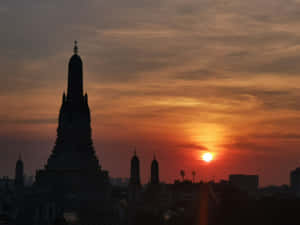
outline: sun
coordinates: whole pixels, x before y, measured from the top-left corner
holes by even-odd
[[[211,162],[213,159],[213,155],[210,153],[205,153],[202,155],[202,159],[206,162]]]

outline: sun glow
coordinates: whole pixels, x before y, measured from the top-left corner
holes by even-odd
[[[219,154],[227,149],[223,148],[228,141],[229,141],[227,137],[231,130],[227,130],[223,125],[211,123],[199,123],[197,124],[187,124],[186,131],[190,138],[191,143],[193,143],[191,149],[194,149],[193,155],[196,160],[202,160],[208,163],[214,160],[219,159]]]
[[[213,154],[211,153],[205,153],[202,155],[202,159],[206,162],[211,162],[213,159]]]
[[[197,125],[191,125],[190,131],[192,140],[196,143],[205,148],[209,152],[216,152],[220,150],[220,145],[221,145],[225,142],[225,138],[224,134],[226,133],[225,128],[220,125],[214,124],[201,124]]]

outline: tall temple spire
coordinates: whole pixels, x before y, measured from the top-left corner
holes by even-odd
[[[55,146],[46,166],[47,168],[52,169],[64,168],[69,170],[72,169],[88,169],[102,169],[95,154],[92,142],[90,122],[90,112],[88,104],[87,94],[83,95],[83,74],[82,61],[80,57],[77,53],[77,43],[75,40],[74,53],[70,59],[68,67],[68,85],[67,94],[63,93],[62,99],[62,103],[59,115],[59,120],[57,132],[57,138]]]
[[[78,43],[76,39],[74,42],[74,54],[76,54],[77,56],[78,52],[78,46],[77,45]]]
[[[79,55],[78,54],[78,50],[77,41],[75,41],[74,44],[74,54],[71,58],[69,62],[68,73],[68,84],[67,99],[71,102],[75,103],[79,103],[83,102],[83,74],[82,61]]]
[[[78,53],[77,41],[75,42],[74,51],[70,59],[68,67],[68,86],[66,95],[63,93],[63,101],[59,113],[56,142],[44,168],[37,171],[36,175],[35,186],[38,190],[43,190],[43,199],[48,202],[53,202],[58,209],[71,210],[77,213],[81,210],[87,208],[92,209],[100,203],[104,205],[110,199],[110,185],[108,172],[102,169],[93,146],[90,113],[87,98],[87,94],[83,96],[83,70],[82,61]],[[20,169],[17,169],[19,178],[21,173]]]
[[[159,165],[157,160],[156,159],[155,153],[154,156],[153,160],[151,164],[151,178],[150,183],[153,184],[159,184]]]

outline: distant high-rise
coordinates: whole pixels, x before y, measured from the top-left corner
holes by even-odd
[[[300,192],[300,168],[296,168],[295,170],[291,171],[290,176],[290,183],[291,189],[295,192]]]
[[[159,184],[159,167],[158,160],[157,162],[155,155],[154,158],[151,164],[151,179],[150,183],[153,184]]]
[[[21,158],[20,156],[16,163],[15,174],[15,185],[17,189],[23,188],[24,186],[24,164]]]
[[[63,93],[62,98],[62,103],[59,114],[56,143],[44,169],[37,172],[36,177],[36,182],[35,186],[40,189],[52,191],[54,196],[62,202],[68,203],[72,202],[72,207],[76,207],[76,204],[81,206],[83,202],[100,201],[104,200],[108,198],[109,180],[107,172],[102,170],[95,153],[91,135],[91,123],[90,112],[88,104],[88,95],[83,93],[83,64],[78,52],[77,44],[75,41],[74,53],[69,62],[68,67],[68,85],[67,94]]]

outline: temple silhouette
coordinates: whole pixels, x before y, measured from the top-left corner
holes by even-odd
[[[95,153],[91,136],[91,123],[90,112],[88,104],[88,95],[83,93],[83,64],[78,52],[78,48],[75,41],[74,54],[69,61],[68,70],[68,85],[67,96],[63,92],[62,100],[62,104],[60,108],[56,142],[53,150],[44,169],[38,171],[36,175],[36,187],[40,190],[51,191],[59,199],[60,203],[65,208],[69,208],[68,203],[72,202],[72,208],[77,207],[81,207],[87,202],[95,201],[99,202],[109,200],[109,180],[107,171],[102,170]]]
[[[17,160],[15,175],[16,199],[16,207],[18,212],[16,216],[16,224],[33,224],[37,225],[58,224],[69,219],[91,224],[94,221],[101,221],[104,223],[119,223],[119,212],[115,210],[118,205],[118,199],[114,199],[112,195],[112,189],[109,178],[108,172],[102,169],[94,149],[91,134],[91,119],[88,101],[88,95],[83,93],[83,64],[78,52],[77,42],[75,40],[74,53],[69,61],[68,68],[68,81],[67,94],[63,93],[61,107],[59,113],[56,143],[44,168],[37,171],[34,184],[29,188],[24,188],[24,168],[22,159]]]

